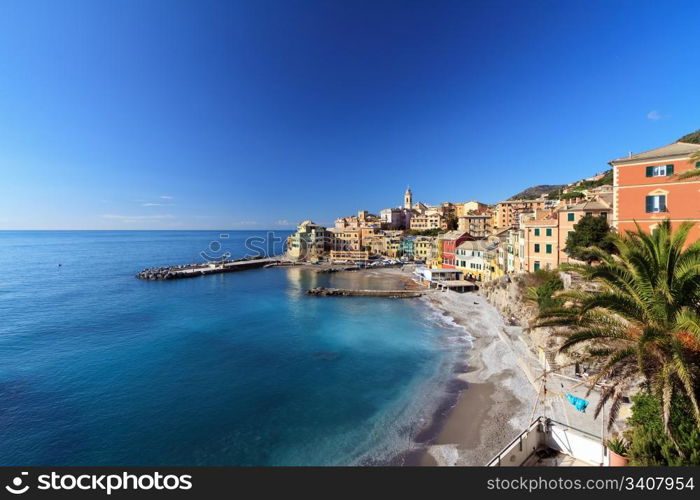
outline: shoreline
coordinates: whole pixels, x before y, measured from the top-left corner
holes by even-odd
[[[529,422],[536,396],[536,392],[521,367],[521,362],[511,346],[503,339],[521,335],[521,328],[508,326],[499,312],[484,296],[477,292],[458,293],[434,291],[419,299],[444,316],[449,322],[469,333],[472,347],[456,360],[453,370],[454,376],[446,381],[444,396],[439,402],[429,422],[413,436],[414,447],[393,460],[394,465],[419,466],[483,466],[515,437]],[[407,287],[419,286],[411,278],[409,273],[400,269],[380,269],[375,271],[378,277],[402,278]]]

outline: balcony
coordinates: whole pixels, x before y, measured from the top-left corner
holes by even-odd
[[[486,465],[491,467],[504,466],[552,467],[573,466],[609,466],[609,453],[599,437],[584,431],[544,417],[539,417]]]

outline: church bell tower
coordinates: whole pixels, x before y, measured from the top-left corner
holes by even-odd
[[[404,197],[404,208],[407,209],[411,209],[412,207],[412,193],[409,186],[405,192]]]

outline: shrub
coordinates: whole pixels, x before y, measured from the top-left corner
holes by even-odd
[[[661,465],[678,466],[700,465],[700,433],[693,418],[691,406],[687,398],[678,395],[672,399],[670,418],[670,426],[685,457],[680,455],[671,440],[664,431],[661,415],[661,405],[655,397],[647,393],[640,393],[632,398],[633,402],[632,415],[628,420],[629,429],[626,433],[630,440],[629,455],[631,465],[650,466],[657,466]]]
[[[540,311],[543,312],[562,305],[562,299],[553,296],[555,293],[563,289],[563,284],[557,272],[549,270],[539,270],[529,274],[524,278],[523,282],[526,287],[526,299],[536,303]]]

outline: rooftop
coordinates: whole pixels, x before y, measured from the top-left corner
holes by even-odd
[[[486,240],[474,240],[472,241],[466,241],[460,244],[457,248],[465,250],[481,250],[485,251],[488,244]]]
[[[633,163],[641,161],[650,161],[659,160],[672,157],[679,157],[688,156],[700,150],[700,145],[698,144],[679,142],[674,143],[658,148],[616,159],[609,162],[612,165],[618,164]]]
[[[613,195],[608,193],[599,195],[597,197],[572,205],[564,206],[561,210],[579,211],[594,210],[608,210],[612,208],[613,199]]]
[[[522,223],[527,226],[554,226],[558,225],[558,220],[556,219],[533,219],[525,221]]]

